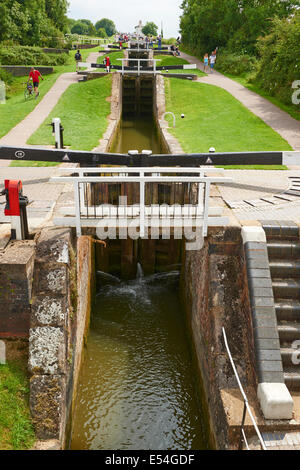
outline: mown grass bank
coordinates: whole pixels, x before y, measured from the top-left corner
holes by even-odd
[[[26,370],[26,362],[19,360],[10,361],[5,365],[0,365],[0,450],[17,450],[28,449],[32,447],[35,441],[35,437],[29,410],[29,381]]]
[[[222,89],[211,85],[194,82],[184,81],[173,78],[165,78],[166,100],[166,109],[175,113],[176,117],[176,129],[171,128],[171,119],[169,132],[178,139],[186,153],[208,152],[211,147],[215,148],[217,152],[253,151],[270,151],[291,150],[289,144],[278,134],[260,119],[252,113],[230,94]],[[180,119],[181,113],[185,114],[185,119]]]
[[[76,66],[74,56],[76,51],[71,51],[66,64],[61,66],[54,66],[54,72],[50,75],[45,75],[43,80],[40,84],[40,96],[36,101],[34,98],[27,101],[25,101],[24,96],[25,82],[26,84],[28,76],[20,77],[14,77],[12,83],[8,86],[6,104],[0,105],[0,138],[5,135],[31,112],[32,112],[43,97],[51,88],[61,74],[69,72],[75,72]],[[89,54],[99,50],[99,46],[95,48],[81,51],[83,61],[85,61]]]
[[[295,90],[291,88],[291,104],[289,105],[280,101],[277,97],[272,96],[253,81],[253,74],[234,75],[222,72],[225,76],[239,83],[250,90],[266,99],[279,108],[287,113],[296,120],[300,121],[300,105],[296,106],[292,104],[292,95]]]
[[[97,62],[97,63],[102,64],[103,64],[103,61],[106,56],[109,56],[111,64],[112,65],[117,65],[121,66],[122,65],[122,61],[118,59],[120,59],[124,58],[124,51],[122,50],[118,50],[107,53],[106,53],[102,56],[98,57]]]
[[[54,137],[52,136],[51,129],[47,124],[51,123],[53,117],[60,117],[64,128],[64,145],[72,149],[90,151],[98,145],[101,138],[107,127],[107,118],[111,110],[109,98],[111,95],[112,76],[107,76],[97,79],[81,83],[77,83],[73,84],[66,90],[53,110],[44,122],[39,128],[30,138],[27,143],[31,145],[54,145]]]
[[[244,87],[266,99],[279,108],[287,113],[296,120],[300,120],[300,105],[294,105],[292,102],[292,96],[295,90],[291,88],[290,91],[290,104],[282,101],[277,97],[270,94],[257,83],[256,76],[258,68],[258,61],[255,57],[241,55],[240,61],[237,65],[233,54],[230,61],[227,69],[224,60],[228,59],[228,54],[219,54],[217,58],[216,69],[225,76],[243,85]],[[249,57],[250,60],[256,60],[257,64],[251,71],[251,64],[246,64],[243,73],[241,70],[243,69],[242,64],[244,57]],[[185,47],[184,53],[197,57],[201,61],[203,61],[203,57],[201,57],[186,48]],[[249,69],[246,69],[248,65]]]

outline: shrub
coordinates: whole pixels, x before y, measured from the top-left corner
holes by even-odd
[[[293,18],[281,20],[277,18],[273,22],[272,32],[268,36],[259,39],[258,46],[261,57],[259,70],[255,79],[256,83],[270,94],[277,97],[285,103],[291,104],[292,91],[292,83],[296,80],[300,80],[300,12],[298,11]]]
[[[166,45],[171,45],[176,44],[176,38],[171,38],[167,39],[163,38],[162,43]]]
[[[63,65],[67,62],[68,58],[67,54],[61,54],[57,55],[49,54],[44,53],[41,48],[36,47],[24,46],[0,47],[0,63],[4,65],[41,65],[48,66]]]
[[[2,81],[6,83],[7,84],[11,84],[13,82],[13,78],[12,74],[11,74],[5,70],[0,68],[0,81]]]
[[[223,52],[218,54],[217,57],[216,68],[221,72],[228,73],[232,75],[241,75],[256,72],[258,67],[258,60],[253,56],[245,54],[241,54],[241,55],[229,53],[230,52]]]

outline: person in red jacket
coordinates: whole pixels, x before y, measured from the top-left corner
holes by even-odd
[[[32,80],[34,88],[34,91],[36,95],[36,99],[39,95],[38,87],[39,85],[39,79],[40,77],[43,81],[44,79],[40,72],[33,67],[32,66],[29,76],[29,80]]]
[[[105,62],[107,73],[111,72],[110,71],[110,68],[111,64],[109,56],[106,56],[105,58]]]

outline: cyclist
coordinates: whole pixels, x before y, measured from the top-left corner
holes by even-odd
[[[39,78],[40,76],[43,81],[44,79],[40,72],[33,67],[31,67],[31,70],[29,76],[29,81],[31,80],[33,81],[34,91],[36,95],[36,99],[39,95],[39,90],[38,92],[39,82]]]

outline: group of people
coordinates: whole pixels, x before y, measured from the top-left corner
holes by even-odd
[[[79,69],[79,63],[82,62],[82,57],[79,49],[78,49],[75,55],[76,66],[76,70],[78,73]],[[109,56],[105,56],[103,60],[103,63],[106,67],[107,74],[108,73],[110,72],[111,63],[110,58]]]
[[[217,53],[218,47],[209,55],[207,52],[204,56],[203,63],[204,61],[204,72],[208,72],[210,68],[212,74],[214,69],[217,57]],[[181,41],[179,36],[176,41],[176,45],[171,45],[171,50],[174,56],[180,56],[179,46]],[[75,55],[76,65],[76,71],[78,72],[79,68],[79,64],[82,60],[82,58],[79,48]],[[103,63],[106,67],[107,72],[109,73],[111,64],[109,56],[106,56],[103,61]],[[35,84],[35,89],[36,95],[38,92],[38,76],[35,75],[33,70],[32,73],[32,79]],[[146,37],[145,41],[148,43],[150,48],[153,47],[154,40],[152,36],[150,38]],[[157,40],[159,49],[161,48],[161,44],[162,40],[161,36],[158,36]],[[121,36],[119,37],[120,41],[120,48],[122,48]]]
[[[204,72],[208,72],[209,69],[209,67],[212,74],[215,66],[217,53],[217,48],[211,53],[210,57],[207,52],[204,56],[203,63],[204,61]]]
[[[173,43],[170,48],[173,53],[174,56],[179,56],[180,54],[179,48],[178,45],[174,45]]]

